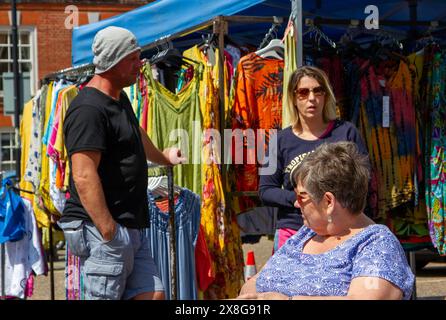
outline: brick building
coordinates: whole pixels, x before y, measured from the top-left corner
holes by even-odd
[[[19,71],[23,73],[25,78],[24,84],[32,96],[39,87],[39,82],[45,75],[71,66],[71,48],[72,26],[83,25],[96,22],[128,11],[151,2],[150,0],[118,0],[86,1],[78,0],[71,1],[49,0],[17,0],[17,20],[19,36]],[[0,151],[0,170],[8,170],[15,167],[15,162],[13,157],[14,137],[14,116],[9,114],[14,107],[9,100],[4,99],[4,90],[10,91],[10,87],[3,88],[3,78],[11,77],[12,69],[11,5],[9,1],[0,1]]]

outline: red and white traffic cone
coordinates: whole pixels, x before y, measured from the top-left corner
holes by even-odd
[[[255,260],[254,251],[249,251],[247,254],[247,260],[246,264],[244,268],[244,276],[245,282],[247,281],[257,273],[256,268]]]

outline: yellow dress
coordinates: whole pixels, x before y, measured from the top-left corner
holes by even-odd
[[[20,125],[21,149],[21,164],[20,171],[21,179],[19,185],[21,190],[26,190],[31,192],[35,192],[34,188],[31,182],[24,180],[25,172],[25,165],[29,156],[30,144],[30,140],[32,125],[32,116],[33,100],[29,100],[24,106],[22,115],[22,119]],[[49,226],[49,220],[48,216],[37,204],[39,199],[37,195],[25,192],[20,192],[21,197],[25,198],[29,200],[33,203],[33,207],[38,226],[41,227],[45,227]]]
[[[33,100],[31,100],[25,104],[22,115],[22,119],[20,125],[21,149],[21,179],[19,185],[20,189],[35,192],[32,194],[25,192],[21,192],[20,196],[31,201],[38,226],[42,231],[42,244],[45,249],[49,249],[49,232],[50,218],[46,211],[41,208],[41,202],[38,190],[34,190],[32,183],[23,179],[25,172],[25,165],[29,156],[31,131],[32,127],[32,118]],[[60,231],[53,230],[53,242],[54,244],[63,239],[63,233]]]
[[[234,212],[226,204],[219,165],[221,163],[219,145],[211,137],[213,133],[219,136],[220,120],[220,116],[219,104],[218,77],[219,73],[218,50],[214,53],[217,58],[215,66],[209,64],[203,52],[195,46],[183,53],[188,58],[200,62],[205,66],[199,86],[200,108],[202,113],[204,136],[202,143],[202,179],[203,191],[201,197],[202,202],[201,211],[201,223],[208,248],[213,259],[212,264],[216,277],[215,281],[204,294],[204,298],[232,298],[237,296],[243,276],[243,256],[241,246],[240,235]],[[229,106],[228,82],[224,80],[225,88],[225,106]],[[225,67],[225,79],[229,76]]]

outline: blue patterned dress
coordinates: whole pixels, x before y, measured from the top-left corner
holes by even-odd
[[[355,277],[378,277],[386,280],[403,290],[403,299],[410,299],[414,282],[414,276],[409,266],[404,252],[398,240],[386,226],[375,224],[367,227],[333,249],[321,254],[302,254],[303,245],[311,238],[317,234],[305,225],[281,247],[267,263],[257,278],[256,285],[258,292],[278,292],[290,296],[346,296],[351,282]]]

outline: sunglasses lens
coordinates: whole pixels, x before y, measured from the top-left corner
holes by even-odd
[[[317,87],[313,89],[314,96],[315,95],[323,95],[325,92],[323,88],[321,87]]]
[[[297,90],[297,93],[300,98],[304,98],[308,97],[308,96],[310,92],[311,91],[307,88],[302,88]]]
[[[321,96],[325,94],[325,89],[324,91],[323,87],[319,86],[312,89],[306,88],[301,88],[296,90],[296,92],[298,96],[299,99],[307,99],[311,91],[316,96]]]

